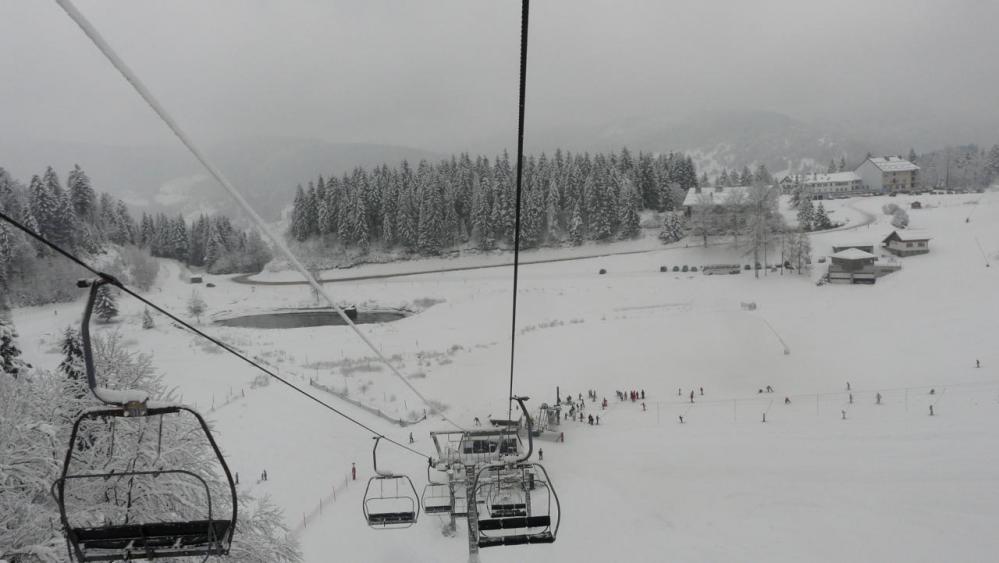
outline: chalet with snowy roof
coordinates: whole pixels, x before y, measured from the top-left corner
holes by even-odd
[[[873,254],[857,248],[850,247],[836,252],[830,256],[830,263],[827,276],[830,283],[874,284],[877,276],[875,264],[877,257]]]
[[[924,233],[918,233],[902,232],[895,230],[882,241],[882,246],[889,252],[898,256],[908,256],[929,253],[928,243],[931,238]]]
[[[835,245],[832,248],[834,254],[845,250],[853,248],[869,253],[874,254],[874,244],[858,243],[855,244]]]
[[[875,192],[911,192],[918,189],[920,167],[905,159],[894,156],[885,156],[883,157],[869,157],[854,171],[861,179],[864,189]]]

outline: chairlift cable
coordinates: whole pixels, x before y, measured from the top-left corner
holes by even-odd
[[[515,350],[517,329],[516,319],[519,273],[519,257],[521,230],[521,209],[523,172],[526,83],[529,11],[529,0],[522,0],[519,85],[518,133],[516,158],[517,165],[515,195],[515,214],[513,280],[511,328],[510,369],[508,400],[508,420],[512,419]]]
[[[428,407],[435,408],[430,402],[391,362],[383,353],[356,325],[294,254],[282,239],[271,230],[255,210],[214,164],[212,164],[135,74],[104,39],[97,30],[76,7],[71,0],[54,0],[58,4],[133,88],[162,121],[207,171],[244,211],[258,230],[267,237],[314,289],[320,295],[327,301],[330,307],[357,335],[374,353],[383,364]],[[459,429],[464,429],[441,412],[442,418]]]
[[[75,255],[43,237],[0,210],[0,218],[39,242],[83,268],[107,281],[127,294],[167,317],[184,328],[221,348],[252,366],[258,370],[284,384],[297,392],[374,435],[378,436],[395,445],[424,458],[429,456],[394,440],[375,430],[287,380],[232,346],[209,335],[139,294],[112,276],[101,272]]]

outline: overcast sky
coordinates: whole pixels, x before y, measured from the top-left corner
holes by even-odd
[[[993,30],[999,18],[999,2],[992,0],[653,0],[535,0],[532,4],[529,71],[528,132],[641,117],[666,117],[703,110],[767,109],[807,118],[881,110],[999,113],[999,35]],[[77,5],[195,138],[208,143],[235,136],[296,136],[342,141],[400,144],[445,152],[514,139],[519,7],[517,0],[330,1],[196,0],[141,2],[130,0],[79,0]],[[165,129],[53,1],[0,0],[0,132],[6,139],[29,137],[116,144],[173,142]]]

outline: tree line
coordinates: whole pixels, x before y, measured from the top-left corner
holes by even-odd
[[[365,252],[375,244],[382,248],[401,247],[416,254],[435,255],[449,248],[466,244],[483,250],[513,245],[515,214],[515,165],[506,153],[493,159],[464,153],[436,163],[421,161],[413,168],[406,160],[393,168],[384,163],[369,170],[359,167],[340,177],[320,178],[296,189],[290,219],[289,236],[298,241],[321,239],[326,246],[338,244]],[[531,248],[543,245],[632,238],[639,235],[641,209],[664,211],[679,208],[686,190],[699,184],[693,159],[680,153],[654,154],[640,152],[634,156],[626,147],[618,153],[575,154],[558,150],[552,155],[528,156],[524,163],[521,211],[521,248]]]
[[[206,267],[210,273],[257,272],[271,258],[269,250],[257,234],[239,231],[225,216],[199,217],[188,226],[183,217],[170,218],[162,214],[153,216],[145,213],[137,223],[123,201],[95,190],[86,172],[77,164],[69,173],[65,186],[51,165],[40,175],[34,175],[26,187],[0,166],[0,210],[46,239],[75,254],[90,257],[106,253],[115,246],[119,254],[107,267],[108,273],[122,274],[124,281],[138,281],[147,288],[155,278],[156,262],[148,259],[148,255],[178,259],[189,265]],[[77,294],[70,283],[86,273],[5,222],[0,221],[0,300],[9,305],[31,305],[73,299]]]

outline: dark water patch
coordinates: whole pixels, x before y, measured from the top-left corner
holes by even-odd
[[[214,324],[233,327],[267,329],[287,329],[326,326],[342,326],[347,325],[337,313],[326,310],[301,310],[281,312],[254,314],[214,320]],[[348,315],[355,324],[365,324],[391,322],[406,318],[409,314],[401,311],[357,311],[356,316],[352,313]]]

